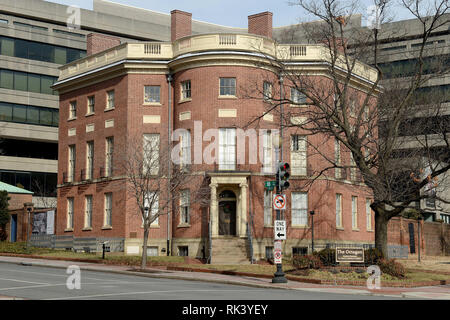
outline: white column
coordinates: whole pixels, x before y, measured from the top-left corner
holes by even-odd
[[[245,237],[247,236],[246,231],[247,225],[247,190],[248,186],[247,183],[242,183],[238,186],[240,186],[240,214],[239,221],[240,219],[239,236],[241,237]]]
[[[218,211],[217,194],[217,190],[218,184],[216,183],[212,183],[208,186],[210,186],[210,192],[211,196],[210,203],[210,215],[212,230],[212,237],[217,237],[218,235]]]

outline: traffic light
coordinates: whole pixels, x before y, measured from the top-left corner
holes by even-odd
[[[280,163],[278,167],[277,173],[276,175],[279,191],[281,191],[288,188],[290,185],[289,181],[290,173],[289,171],[290,167],[288,163]]]

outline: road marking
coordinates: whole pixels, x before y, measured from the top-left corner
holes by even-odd
[[[153,294],[156,293],[174,293],[189,292],[189,293],[196,292],[232,292],[234,291],[239,292],[243,292],[247,291],[249,292],[262,291],[266,291],[264,290],[259,290],[255,289],[251,290],[225,290],[221,289],[213,290],[206,289],[204,290],[172,290],[156,291],[134,292],[115,293],[107,294],[88,295],[84,296],[67,297],[63,297],[43,299],[44,300],[58,300],[79,299],[83,299],[99,297],[117,296],[128,295]]]
[[[17,282],[28,283],[40,285],[46,285],[49,283],[44,283],[36,282],[21,280],[6,278],[0,278],[0,280],[3,280]]]
[[[16,270],[6,269],[1,269],[1,271],[19,272],[24,273],[36,274],[48,276],[58,277],[62,277],[67,278],[67,275],[61,275],[46,273],[37,272],[27,271]],[[82,278],[85,279],[93,280],[108,281],[120,281],[122,280],[109,279],[95,278],[86,276]],[[86,272],[88,272],[87,270]],[[89,271],[90,273],[90,270]]]

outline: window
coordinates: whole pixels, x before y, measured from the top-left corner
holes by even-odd
[[[57,127],[59,120],[59,113],[58,109],[30,106],[0,102],[0,121],[4,121],[21,123],[36,124]]]
[[[234,78],[220,78],[220,95],[223,96],[236,96],[236,79]]]
[[[89,141],[86,145],[86,180],[90,180],[93,178],[94,160],[94,143],[93,141]]]
[[[86,51],[82,50],[59,46],[38,42],[12,38],[3,36],[0,36],[0,54],[10,56],[28,59],[48,62],[60,64],[65,64],[84,57],[86,56]],[[32,26],[36,28],[43,28],[38,26]]]
[[[114,141],[114,137],[110,137],[106,138],[106,146],[105,165],[105,175],[106,177],[110,177],[112,176],[113,166],[113,161]]]
[[[235,170],[236,148],[236,128],[220,128],[219,131],[219,170]]]
[[[57,81],[57,77],[18,71],[5,69],[0,69],[0,87],[5,89],[18,90],[52,95],[56,95],[58,93],[50,87]]]
[[[263,84],[263,98],[266,100],[268,100],[272,98],[272,83],[265,81]]]
[[[354,154],[350,152],[350,166],[351,164],[350,173],[350,179],[353,181],[357,180],[356,179],[356,164],[353,155]]]
[[[111,90],[107,92],[107,106],[106,110],[115,108],[115,91],[113,90]]]
[[[69,155],[68,160],[68,182],[74,182],[75,175],[75,171],[76,153],[76,149],[75,145],[71,145],[69,146],[68,155]]]
[[[191,97],[191,82],[192,81],[188,80],[181,83],[181,99],[183,100],[192,98]]]
[[[450,215],[443,214],[441,212],[440,216],[440,219],[443,220],[444,223],[449,224],[450,224]]]
[[[335,165],[337,166],[341,166],[341,152],[340,143],[338,139],[335,139]],[[335,168],[335,178],[337,179],[341,179],[342,175],[342,173],[341,168]]]
[[[308,204],[307,193],[303,192],[293,192],[291,193],[292,203],[292,225],[295,226],[307,226],[308,224],[308,214],[307,216]]]
[[[297,135],[291,135],[291,173],[292,175],[307,176],[307,136]]]
[[[158,254],[159,248],[157,247],[147,247],[147,256],[158,256]]]
[[[111,227],[112,225],[112,193],[105,193],[105,202],[104,209],[105,207],[104,218],[104,226]]]
[[[188,246],[178,246],[178,255],[181,256],[188,256],[189,254],[188,250]]]
[[[368,231],[371,230],[372,230],[372,220],[371,209],[370,204],[371,206],[371,201],[370,199],[366,199],[366,226]]]
[[[71,119],[75,119],[76,117],[77,110],[75,109],[77,109],[77,105],[76,101],[72,101],[71,103],[70,101],[69,117],[69,121]]]
[[[297,89],[295,88],[291,88],[291,100],[293,104],[306,104],[306,95],[301,92]]]
[[[67,229],[73,229],[73,222],[74,204],[74,198],[67,198],[67,226],[66,224]]]
[[[266,130],[268,131],[263,131],[263,172],[266,173],[273,173],[273,169],[272,158],[273,154],[272,143],[272,135],[270,130]]]
[[[352,228],[354,229],[358,229],[357,212],[357,198],[356,196],[352,196]]]
[[[180,216],[181,220],[180,223],[183,224],[189,224],[190,222],[190,191],[188,190],[181,190],[180,203]]]
[[[181,151],[180,158],[180,163],[182,167],[191,164],[191,140],[190,131],[188,130],[183,130],[181,133],[180,138],[180,142],[181,146],[180,151]]]
[[[272,191],[268,190],[265,190],[264,193],[264,225],[267,226],[272,226],[273,222],[272,221]]]
[[[144,103],[160,103],[160,86],[145,86],[144,88],[145,94],[144,99]]]
[[[92,226],[92,195],[87,195],[85,198],[85,228],[91,228]]]
[[[157,175],[159,172],[159,154],[160,134],[144,134],[143,159],[144,157],[144,174],[148,173],[152,175]]]
[[[265,249],[265,258],[268,259],[273,259],[274,257],[274,247],[272,246],[266,246]]]
[[[90,96],[86,99],[88,99],[87,104],[87,114],[93,114],[95,111],[95,96]]]
[[[337,228],[341,228],[343,227],[342,222],[342,194],[336,194],[336,226]]]
[[[306,247],[292,247],[292,254],[293,256],[298,255],[306,255],[308,252],[308,248]]]
[[[158,226],[159,224],[159,196],[157,192],[153,191],[148,193],[146,197],[144,199],[144,208],[148,208],[148,209],[145,214],[146,214],[150,213],[150,217],[151,219],[156,216],[156,219],[150,224],[153,225]]]

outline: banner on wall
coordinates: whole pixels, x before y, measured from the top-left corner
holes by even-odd
[[[35,213],[34,212],[33,220],[32,233],[34,234],[45,235],[53,235],[54,233],[54,221],[55,211],[53,210],[51,211]]]

